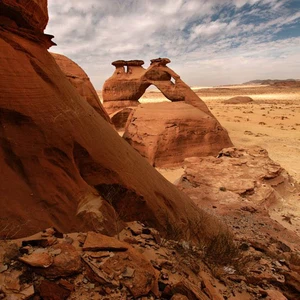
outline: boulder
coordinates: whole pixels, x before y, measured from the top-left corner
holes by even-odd
[[[116,287],[121,284],[128,288],[128,289],[135,298],[146,295],[158,285],[156,276],[156,272],[151,263],[137,250],[133,248],[127,243],[127,250],[120,252],[114,252],[99,264],[93,259],[86,254],[82,257],[89,271],[87,276],[91,282],[98,282],[103,285],[108,285]]]
[[[211,299],[202,292],[200,286],[197,286],[185,279],[183,279],[183,280],[175,284],[172,288],[172,292],[175,294],[181,294],[185,296],[190,300],[206,300]],[[217,298],[212,298],[215,299]]]
[[[39,293],[39,295],[43,298],[41,299],[50,300],[62,300],[66,299],[70,296],[71,292],[66,289],[62,287],[54,282],[46,280],[42,280],[40,284],[37,289]]]
[[[58,65],[70,82],[77,90],[80,95],[101,115],[106,121],[110,122],[110,119],[102,105],[96,91],[93,86],[88,76],[81,67],[70,59],[63,55],[54,53],[51,53],[55,60]]]
[[[267,208],[271,206],[282,198],[287,197],[292,194],[290,186],[294,185],[292,180],[284,169],[277,163],[270,159],[266,150],[258,146],[255,146],[247,149],[241,148],[231,148],[223,149],[217,157],[209,157],[201,158],[193,157],[185,160],[185,173],[179,185],[188,188],[192,187],[197,189],[196,193],[199,194],[199,200],[204,198],[221,203],[242,203],[246,198],[254,205],[263,205]],[[251,208],[244,208],[247,209],[251,211]]]
[[[168,167],[183,163],[185,158],[195,156],[200,156],[217,155],[221,149],[232,145],[227,132],[214,117],[198,109],[193,106],[183,102],[169,103],[171,102],[164,102],[160,103],[152,103],[142,104],[134,110],[129,119],[125,128],[124,139],[144,157],[148,160],[150,164],[156,167]]]
[[[31,266],[36,267],[48,268],[53,262],[53,257],[45,250],[43,251],[36,251],[31,254],[20,257],[19,260]]]
[[[0,234],[6,238],[25,236],[52,226],[61,232],[93,230],[111,235],[120,229],[120,220],[130,221],[139,220],[167,234],[171,226],[178,226],[182,236],[187,233],[192,221],[204,215],[208,220],[201,230],[211,236],[222,228],[215,218],[197,208],[193,202],[159,174],[126,142],[112,128],[78,93],[65,76],[47,49],[51,44],[49,37],[44,35],[42,31],[45,25],[44,15],[40,15],[40,11],[46,11],[46,1],[5,1],[1,1],[1,15],[12,22],[0,27],[0,73],[0,171],[2,175],[0,183],[0,199],[1,215],[6,217],[4,228]],[[18,27],[13,26],[14,19],[18,21]],[[32,22],[42,20],[34,27]],[[33,5],[44,2],[43,6]],[[131,68],[142,68],[136,65]],[[2,10],[3,5],[7,8]]]
[[[227,100],[224,100],[223,103],[226,104],[244,104],[253,102],[253,99],[251,97],[243,96],[237,96],[232,98],[231,98]]]

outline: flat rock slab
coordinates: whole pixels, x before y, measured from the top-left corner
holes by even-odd
[[[126,243],[122,242],[119,241],[114,238],[103,235],[98,233],[92,232],[88,232],[88,233],[87,237],[83,246],[83,250],[86,251],[115,251],[119,252],[120,251],[124,251],[128,250],[128,246]]]
[[[49,253],[45,251],[46,252],[33,252],[32,254],[23,256],[24,257],[20,257],[19,260],[33,267],[35,267],[48,268],[53,262],[53,258]]]

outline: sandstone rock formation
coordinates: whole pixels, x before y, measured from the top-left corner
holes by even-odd
[[[168,167],[176,165],[183,162],[186,157],[199,156],[217,155],[221,149],[232,144],[226,132],[214,117],[184,102],[173,103],[165,102],[160,103],[154,103],[142,104],[133,111],[128,121],[123,138],[153,165],[157,167]]]
[[[104,106],[110,115],[113,123],[118,129],[123,129],[126,117],[131,115],[126,125],[124,138],[143,156],[153,165],[162,167],[175,165],[183,161],[185,157],[194,156],[216,155],[222,148],[232,146],[232,143],[226,131],[213,116],[205,104],[180,78],[175,72],[166,66],[171,61],[166,58],[151,59],[151,64],[147,70],[142,67],[143,61],[116,61],[112,63],[116,68],[114,74],[105,83],[102,91],[103,95]],[[137,107],[139,104],[138,100],[150,85],[154,85],[162,92],[165,97],[175,103],[147,104]],[[136,107],[130,115],[129,106]]]
[[[286,252],[300,248],[300,240],[297,232],[300,225],[300,219],[292,213],[300,207],[298,202],[300,187],[281,166],[270,159],[266,150],[257,146],[246,149],[229,148],[222,150],[217,158],[213,157],[198,158],[198,157],[189,158],[185,160],[185,173],[182,178],[179,187],[193,199],[196,204],[209,210],[213,210],[217,214],[226,216],[226,221],[241,239],[267,244],[267,238],[271,245],[276,240],[277,247],[282,248]],[[282,246],[284,244],[289,247]]]
[[[199,199],[210,199],[211,202],[218,202],[219,205],[228,206],[245,202],[245,200],[254,207],[258,206],[262,208],[268,209],[281,202],[281,199],[285,198],[285,204],[289,203],[287,199],[299,189],[298,185],[279,164],[270,159],[266,150],[258,146],[246,149],[230,148],[224,149],[219,153],[218,157],[192,157],[185,160],[185,173],[181,183],[182,186],[193,186],[199,195]]]
[[[297,298],[300,290],[300,277],[296,275],[295,270],[300,270],[299,265],[300,242],[299,233],[300,219],[297,213],[299,206],[300,185],[294,181],[282,167],[270,159],[266,150],[259,147],[254,147],[247,149],[228,148],[221,151],[219,157],[189,158],[185,160],[185,172],[178,187],[189,195],[198,206],[217,215],[222,216],[226,223],[234,231],[234,238],[240,245],[240,249],[245,256],[241,263],[247,270],[244,277],[237,276],[238,271],[231,275],[218,275],[223,279],[227,276],[233,281],[241,280],[248,284],[262,287],[262,283],[269,285],[273,284],[280,288],[278,296],[289,299]],[[271,299],[275,294],[273,287],[270,292],[266,290],[262,295]]]
[[[51,53],[59,67],[67,77],[71,84],[76,88],[78,92],[104,119],[110,122],[110,119],[103,107],[98,96],[96,91],[91,83],[89,78],[82,68],[77,64],[70,59],[63,55],[55,53]]]
[[[226,104],[242,104],[249,103],[253,102],[253,99],[251,97],[243,96],[238,96],[231,98],[227,100],[224,100],[223,103]]]
[[[139,60],[127,61],[120,60],[112,63],[112,65],[116,67],[116,69],[112,77],[107,80],[104,84],[102,92],[103,100],[103,104],[108,114],[114,113],[116,111],[126,107],[132,106],[136,106],[139,104],[138,99],[143,95],[145,91],[150,85],[147,81],[143,81],[141,78],[145,72],[145,69],[141,66],[145,63]]]
[[[0,4],[0,9],[1,21],[5,18],[9,19],[10,21],[6,20],[10,23],[14,23],[20,28],[27,29],[31,29],[35,30],[40,33],[44,30],[48,22],[47,0],[26,0],[22,1],[10,0],[2,0]]]
[[[131,113],[133,112],[134,108],[135,107],[128,107],[118,110],[110,115],[111,121],[117,130],[124,130],[126,126],[128,119]]]
[[[211,115],[210,111],[202,100],[181,80],[180,76],[171,69],[166,66],[171,61],[166,58],[151,59],[151,64],[148,69],[145,69],[141,66],[145,63],[140,60],[125,61],[123,60],[116,61],[112,63],[116,68],[114,73],[104,84],[102,92],[103,96],[103,104],[108,113],[110,114],[122,108],[130,106],[137,106],[139,103],[139,99],[150,85],[156,86],[164,95],[168,99],[172,101],[184,101],[198,108],[207,114]]]
[[[53,43],[43,33],[47,18],[45,1],[1,1],[0,20],[6,20],[0,27],[0,66],[1,70],[0,87],[0,170],[2,174],[0,184],[1,230],[0,235],[5,238],[22,236],[53,225],[62,232],[91,229],[112,234],[122,228],[122,220],[141,220],[167,234],[170,227],[178,224],[182,235],[188,232],[189,226],[195,220],[204,217],[208,220],[198,234],[210,238],[221,228],[215,219],[198,209],[189,198],[179,191],[152,168],[130,145],[120,138],[110,125],[81,97],[62,72],[47,49]]]

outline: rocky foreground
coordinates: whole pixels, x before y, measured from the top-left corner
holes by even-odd
[[[52,228],[27,238],[0,242],[0,257],[2,262],[0,266],[0,299],[166,299],[214,300],[229,299],[296,299],[300,291],[299,279],[300,256],[294,253],[286,244],[273,240],[273,248],[251,241],[238,244],[226,253],[222,250],[228,236],[221,236],[206,248],[194,247],[187,241],[164,240],[157,231],[137,222],[132,222],[120,233],[118,238],[107,237],[97,232],[62,234]]]
[[[299,186],[280,165],[272,161],[265,150],[259,147],[247,149],[228,148],[221,151],[217,157],[194,157],[185,160],[186,168],[181,180],[177,183],[178,187],[191,197],[195,203],[208,212],[207,216],[190,222],[194,231],[185,231],[184,237],[179,223],[168,223],[167,227],[166,238],[156,230],[138,222],[123,223],[124,229],[113,238],[96,232],[62,234],[54,228],[49,228],[33,236],[14,240],[5,239],[0,242],[0,274],[1,298],[6,299],[179,299],[215,300],[228,299],[268,299],[273,300],[298,299],[300,291],[300,245],[298,217],[292,215],[292,209],[289,205],[295,202],[300,194]],[[214,215],[225,220],[227,227],[208,240],[202,228],[210,221],[210,215]],[[276,215],[280,216],[277,222]]]

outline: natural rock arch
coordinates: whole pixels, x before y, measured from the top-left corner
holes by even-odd
[[[112,122],[118,130],[124,129],[124,139],[154,166],[163,167],[174,166],[182,163],[186,157],[216,155],[223,148],[233,146],[227,132],[209,110],[205,103],[196,95],[190,87],[181,80],[180,76],[166,65],[171,61],[167,58],[152,59],[150,65],[146,70],[141,66],[145,63],[140,60],[125,61],[119,60],[112,63],[116,68],[114,74],[104,83],[103,96],[104,106],[110,115]],[[139,100],[151,84],[157,87],[167,99],[173,103],[151,103],[140,105]],[[129,118],[126,123],[125,117]]]
[[[139,104],[139,100],[143,95],[149,86],[153,85],[159,89],[166,98],[173,102],[179,101],[183,101],[196,107],[208,114],[211,115],[210,111],[205,104],[192,90],[189,86],[182,81],[179,75],[166,65],[171,62],[168,58],[159,58],[155,59],[152,59],[150,66],[146,69],[142,67],[145,61],[139,60],[132,60],[128,61],[122,60],[115,61],[111,64],[117,68],[111,77],[105,81],[102,92],[103,100],[103,104],[109,115],[125,107],[136,106]]]

